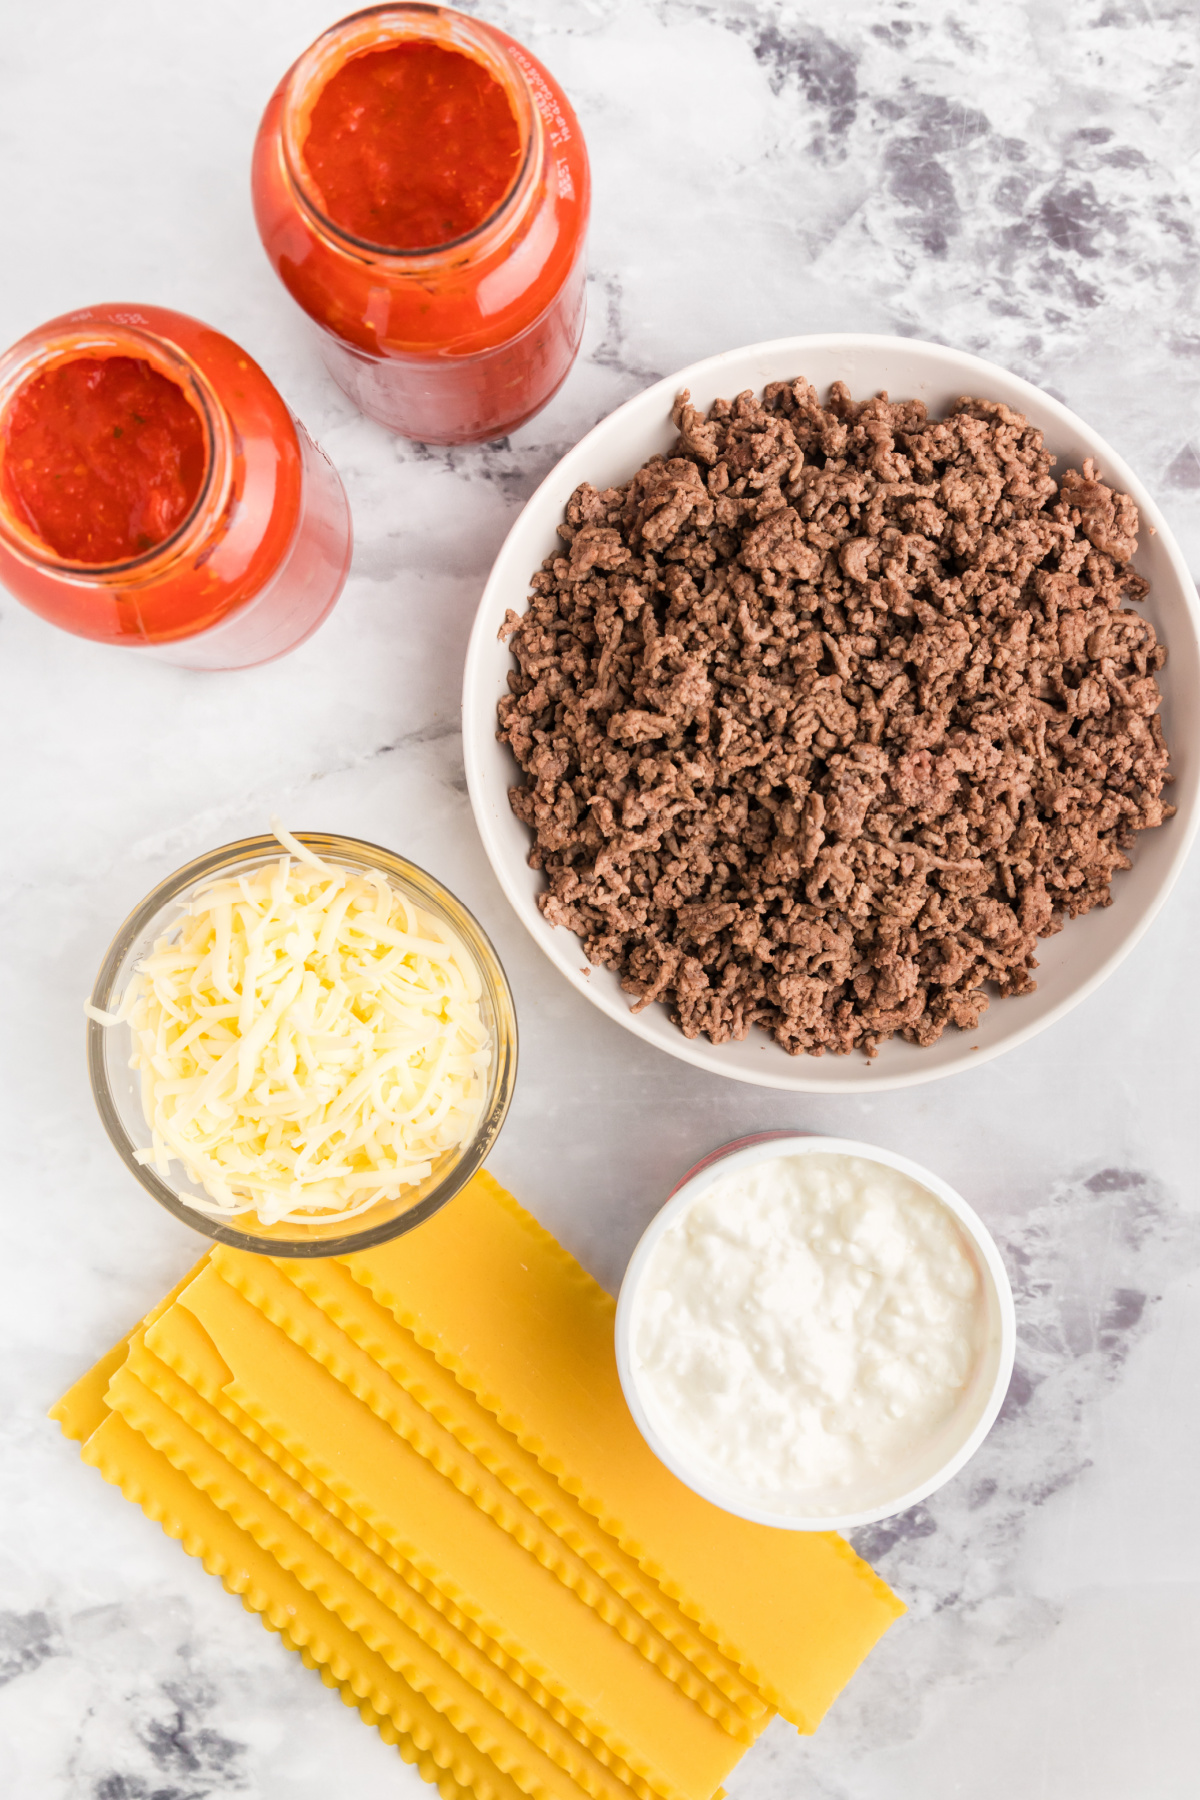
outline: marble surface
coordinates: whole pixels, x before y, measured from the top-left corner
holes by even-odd
[[[542,54],[575,99],[595,161],[589,321],[582,360],[553,406],[509,442],[451,454],[399,442],[355,415],[324,376],[256,241],[247,195],[248,153],[260,108],[279,73],[332,15],[318,0],[200,0],[190,6],[14,2],[4,8],[0,136],[5,254],[0,342],[89,299],[143,299],[193,311],[229,331],[258,357],[344,473],[359,541],[340,608],[293,658],[249,675],[193,676],[62,636],[0,596],[4,1172],[0,1319],[0,1791],[9,1800],[376,1800],[425,1791],[412,1773],[200,1570],[100,1480],[44,1420],[46,1405],[194,1259],[199,1244],[128,1181],[92,1114],[83,1065],[81,1003],[113,926],[153,883],[194,852],[263,827],[269,815],[391,843],[438,872],[486,922],[510,971],[524,1032],[521,1082],[493,1168],[609,1286],[679,1171],[707,1147],[756,1126],[787,1124],[862,1136],[929,1162],[974,1202],[1001,1241],[1018,1294],[1019,1366],[1002,1422],[970,1468],[925,1507],[863,1535],[862,1546],[911,1607],[810,1741],[776,1723],[730,1784],[735,1800],[1182,1799],[1197,1792],[1200,1650],[1200,1228],[1194,1032],[1200,871],[1195,861],[1153,929],[1115,977],[1057,1028],[992,1065],[910,1093],[817,1102],[705,1077],[642,1046],[565,987],[511,916],[480,851],[466,799],[457,717],[461,657],[480,586],[510,520],[546,469],[595,420],[654,377],[724,347],[797,331],[855,328],[933,337],[997,359],[1058,394],[1113,441],[1159,496],[1195,567],[1200,567],[1200,310],[1196,309],[1199,25],[1193,0],[714,0],[490,0],[487,13]]]

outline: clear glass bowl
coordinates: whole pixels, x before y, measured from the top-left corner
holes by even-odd
[[[301,1257],[339,1256],[375,1245],[415,1228],[450,1200],[481,1167],[503,1125],[515,1083],[518,1048],[516,1016],[509,983],[488,937],[459,900],[429,874],[391,851],[363,841],[323,833],[299,833],[298,839],[324,860],[355,870],[380,871],[396,889],[451,927],[477,962],[482,984],[481,1013],[493,1039],[489,1091],[478,1128],[470,1141],[440,1158],[425,1181],[348,1222],[261,1225],[253,1213],[239,1215],[235,1224],[212,1218],[190,1202],[207,1198],[173,1160],[169,1182],[134,1155],[150,1146],[151,1134],[143,1115],[139,1077],[129,1065],[131,1042],[127,1025],[107,1027],[88,1018],[87,1057],[93,1096],[106,1132],[132,1175],[161,1205],[194,1230],[237,1248],[274,1256]],[[182,914],[195,892],[218,876],[252,872],[285,853],[275,837],[255,837],[223,846],[179,869],[149,894],[120,927],[104,958],[90,1000],[95,1007],[112,1011],[141,959]]]

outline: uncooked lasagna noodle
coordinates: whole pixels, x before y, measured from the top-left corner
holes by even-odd
[[[337,1262],[273,1260],[216,1248],[59,1403],[53,1414],[92,1462],[275,1630],[449,1800],[572,1800],[709,1800],[776,1708],[809,1730],[900,1605],[837,1537],[769,1531],[724,1515],[681,1487],[647,1451],[624,1407],[612,1359],[612,1301],[488,1176],[477,1176],[451,1207],[405,1239]]]

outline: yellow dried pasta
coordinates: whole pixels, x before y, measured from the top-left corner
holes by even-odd
[[[177,1302],[195,1313],[233,1374],[230,1396],[349,1505],[569,1710],[587,1732],[667,1800],[707,1800],[739,1758],[743,1746],[701,1711],[403,1440],[208,1268]]]
[[[481,1171],[448,1207],[408,1237],[344,1259],[351,1273],[462,1382],[662,1587],[757,1687],[765,1700],[809,1733],[876,1640],[904,1609],[891,1592],[836,1534],[782,1531],[736,1519],[693,1494],[655,1459],[628,1413],[617,1374],[613,1346],[614,1301],[490,1175]]]
[[[632,1424],[615,1374],[611,1298],[485,1174],[417,1233],[340,1262],[276,1262],[217,1247],[56,1405],[52,1414],[93,1464],[208,1567],[450,1800],[720,1800],[721,1783],[776,1708],[807,1730],[902,1606],[838,1537],[755,1528],[701,1502],[656,1462]]]
[[[431,1773],[450,1777],[456,1789],[479,1800],[519,1800],[521,1790],[506,1781],[501,1772],[329,1612],[118,1415],[110,1413],[85,1440],[81,1455],[195,1558],[269,1628],[284,1636],[290,1647],[303,1651],[355,1704],[389,1721],[405,1759],[418,1765],[428,1781]],[[442,1800],[459,1800],[452,1788]]]
[[[460,1671],[470,1649],[450,1644],[453,1633],[440,1621],[441,1643],[430,1647],[389,1601],[398,1601],[411,1618],[414,1600],[393,1577],[383,1597],[340,1564],[318,1540],[206,1440],[136,1373],[135,1352],[110,1384],[109,1405],[230,1518],[414,1691],[534,1800],[551,1800],[565,1785],[601,1800],[629,1800],[630,1790],[549,1720],[535,1718],[539,1708],[516,1689],[517,1707],[502,1711],[496,1703],[501,1689],[513,1687],[488,1666],[487,1692],[480,1692]],[[285,1478],[280,1477],[273,1484],[277,1495]]]
[[[286,1265],[218,1248],[211,1264],[223,1279],[322,1365],[535,1557],[728,1732],[750,1745],[766,1721],[766,1709],[743,1683],[741,1688],[754,1712],[753,1726],[716,1687],[679,1656],[667,1641],[518,1495],[516,1480],[506,1481],[453,1435],[450,1417],[440,1419],[419,1399],[307,1296],[305,1276],[299,1269],[294,1282]],[[477,1433],[490,1430],[494,1440],[508,1439],[507,1448],[532,1467],[532,1476],[561,1497],[563,1492],[489,1415],[475,1404]],[[462,1389],[407,1335],[413,1357],[425,1357],[427,1381],[441,1377],[443,1414],[451,1408],[450,1390],[462,1395]],[[381,1327],[400,1333],[390,1315],[382,1314]],[[358,1288],[366,1306],[371,1298]]]
[[[336,1260],[318,1259],[275,1262],[277,1272],[305,1294],[380,1367],[399,1383],[480,1462],[599,1575],[604,1586],[593,1603],[626,1636],[631,1628],[644,1653],[656,1661],[655,1638],[663,1638],[705,1681],[695,1681],[686,1667],[659,1663],[685,1691],[729,1731],[745,1737],[741,1722],[718,1699],[722,1694],[754,1728],[755,1737],[765,1722],[769,1711],[752,1686],[608,1534],[478,1401]],[[218,1252],[218,1264],[229,1281],[251,1299],[260,1278],[236,1252]],[[622,1597],[655,1631],[644,1640],[624,1615],[607,1612],[607,1588]]]

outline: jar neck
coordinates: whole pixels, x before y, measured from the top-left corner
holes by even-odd
[[[546,157],[543,123],[524,72],[513,57],[503,36],[484,24],[449,8],[412,3],[371,7],[342,20],[314,42],[285,78],[280,128],[283,169],[297,207],[312,228],[331,248],[364,265],[385,268],[391,276],[409,274],[418,279],[482,260],[504,246],[527,222],[544,181]],[[466,56],[479,63],[504,91],[519,132],[519,174],[493,213],[469,232],[448,243],[405,251],[373,244],[346,231],[328,216],[303,155],[314,107],[331,79],[353,57],[411,42],[427,42]]]
[[[204,444],[204,466],[200,488],[188,513],[165,540],[133,558],[101,565],[60,556],[11,506],[0,480],[0,544],[12,555],[47,575],[85,587],[136,588],[162,579],[183,563],[197,560],[215,541],[232,497],[236,456],[235,432],[227,412],[198,366],[167,339],[137,327],[98,322],[68,329],[56,328],[31,334],[0,358],[0,472],[6,451],[5,421],[15,398],[30,381],[68,363],[84,358],[128,357],[144,361],[181,389],[200,419]]]

